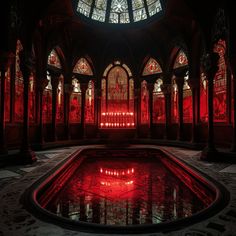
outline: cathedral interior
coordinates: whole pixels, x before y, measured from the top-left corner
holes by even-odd
[[[0,221],[0,235],[84,235],[123,234],[201,236],[235,235],[236,211],[236,54],[236,16],[233,12],[233,1],[147,0],[40,0],[30,1],[10,0],[0,2],[1,37],[0,50]]]

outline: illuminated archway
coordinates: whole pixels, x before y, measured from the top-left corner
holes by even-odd
[[[101,101],[101,122],[100,124],[101,128],[128,128],[134,126],[134,82],[132,78],[132,74],[128,66],[117,61],[111,64],[105,69],[101,83],[102,96]]]

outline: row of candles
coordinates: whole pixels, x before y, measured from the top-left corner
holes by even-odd
[[[113,170],[100,168],[100,173],[104,173],[106,175],[115,176],[119,176],[130,175],[134,173],[134,168],[129,169],[125,170]]]
[[[135,123],[134,122],[134,113],[132,112],[103,112],[102,114],[100,126],[103,128],[118,128],[122,127],[123,128],[134,127]]]

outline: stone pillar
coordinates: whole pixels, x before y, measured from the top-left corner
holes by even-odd
[[[69,141],[71,137],[70,134],[70,116],[69,118],[70,114],[70,98],[73,91],[73,87],[70,83],[64,85],[65,97],[65,110],[64,108],[65,114],[65,118],[66,132],[66,136]]]
[[[233,124],[234,122],[233,131],[233,139],[231,147],[231,150],[232,152],[236,152],[236,55],[235,58],[232,59],[231,67],[234,71],[233,72],[233,91],[234,107],[234,115]]]
[[[22,57],[20,67],[23,75],[24,87],[24,108],[23,127],[23,134],[21,147],[20,154],[20,163],[24,163],[25,164],[34,162],[36,159],[35,153],[31,150],[29,142],[29,79],[31,74],[30,61],[30,53],[23,51],[22,53]]]
[[[1,101],[0,110],[1,108],[0,113],[0,154],[7,154],[7,149],[5,133],[6,132],[5,121],[5,90],[6,72],[7,68],[6,64],[1,61],[1,66],[0,70],[1,74],[1,82],[0,80],[1,86],[0,84],[1,91],[0,95],[1,93],[0,103]]]
[[[189,85],[191,89],[192,95],[192,136],[191,141],[192,143],[196,143],[196,124],[197,116],[196,118],[197,110],[197,89],[199,85],[199,81],[197,79],[193,79],[189,81]]]
[[[97,138],[100,138],[99,127],[100,127],[100,123],[101,107],[101,89],[97,89],[99,88],[95,89],[95,95],[94,99],[95,105],[95,111],[96,121],[95,119],[96,124],[97,134]]]
[[[58,74],[54,72],[50,71],[51,80],[52,88],[52,141],[57,141],[56,127],[56,123],[57,107],[57,92],[59,81],[59,74]]]
[[[208,80],[208,134],[207,145],[203,151],[202,152],[201,156],[201,160],[213,160],[215,159],[217,154],[217,150],[215,149],[214,140],[214,130],[213,109],[213,83],[214,77],[216,73],[218,70],[218,61],[219,55],[216,53],[210,53],[212,54],[207,54],[203,56],[202,61],[202,66],[204,70],[206,75],[206,79]]]
[[[141,105],[140,97],[141,99],[140,88],[137,89],[135,89],[134,94],[134,112],[136,127],[135,132],[135,136],[136,140],[138,138],[138,134],[140,123],[140,111],[141,107],[140,103]]]
[[[81,120],[82,134],[82,138],[85,138],[86,137],[85,124],[85,103],[86,95],[86,91],[88,87],[88,83],[82,83],[80,84],[81,92]]]
[[[178,105],[179,121],[178,134],[177,138],[180,142],[181,141],[184,139],[183,134],[184,129],[183,128],[183,92],[184,78],[186,74],[186,69],[184,68],[179,68],[178,70],[177,68],[175,72],[174,70],[174,73],[176,77],[176,83],[178,87]]]
[[[42,149],[44,142],[44,133],[43,116],[43,96],[44,90],[48,84],[48,82],[47,78],[42,78],[39,84],[38,83],[39,93],[39,144]]]
[[[163,94],[164,92],[165,100],[165,120],[166,118],[165,124],[164,139],[168,139],[168,132],[169,126],[171,122],[170,118],[171,116],[171,111],[170,107],[171,101],[171,84],[163,84],[161,87]]]

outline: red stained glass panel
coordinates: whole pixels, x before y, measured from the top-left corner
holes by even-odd
[[[93,124],[94,122],[94,82],[90,80],[88,84],[88,87],[86,91],[85,106],[85,123],[89,124]]]
[[[61,69],[61,65],[60,60],[58,56],[58,55],[54,49],[53,49],[48,57],[48,65],[53,66],[57,68]]]
[[[153,118],[153,124],[164,123],[165,123],[166,119],[165,112],[165,98],[164,94],[161,89],[161,84],[162,86],[163,82],[161,79],[159,79],[155,82],[154,86],[153,95],[153,115],[152,120]]]
[[[144,80],[141,84],[141,124],[149,124],[149,92],[147,86],[147,82]]]
[[[143,73],[142,75],[144,76],[153,74],[157,74],[162,72],[162,70],[159,64],[154,58],[150,58],[146,64],[144,68]]]
[[[89,75],[89,76],[93,75],[93,73],[91,67],[88,62],[85,58],[80,58],[76,64],[74,68],[73,73],[81,74],[85,75]]]
[[[80,85],[77,79],[73,79],[72,82],[73,87],[73,91],[70,98],[70,123],[81,123],[81,92]]]
[[[192,123],[192,92],[188,84],[188,77],[187,75],[184,79],[183,94],[183,122],[186,123]]]
[[[227,89],[226,84],[227,86],[227,74],[225,58],[226,46],[226,42],[223,40],[219,40],[217,44],[215,44],[214,48],[214,52],[218,53],[219,55],[218,67],[219,67],[214,79],[214,96],[213,100],[214,108],[213,113],[214,111],[214,122],[226,122],[227,120],[227,95],[226,93]]]

